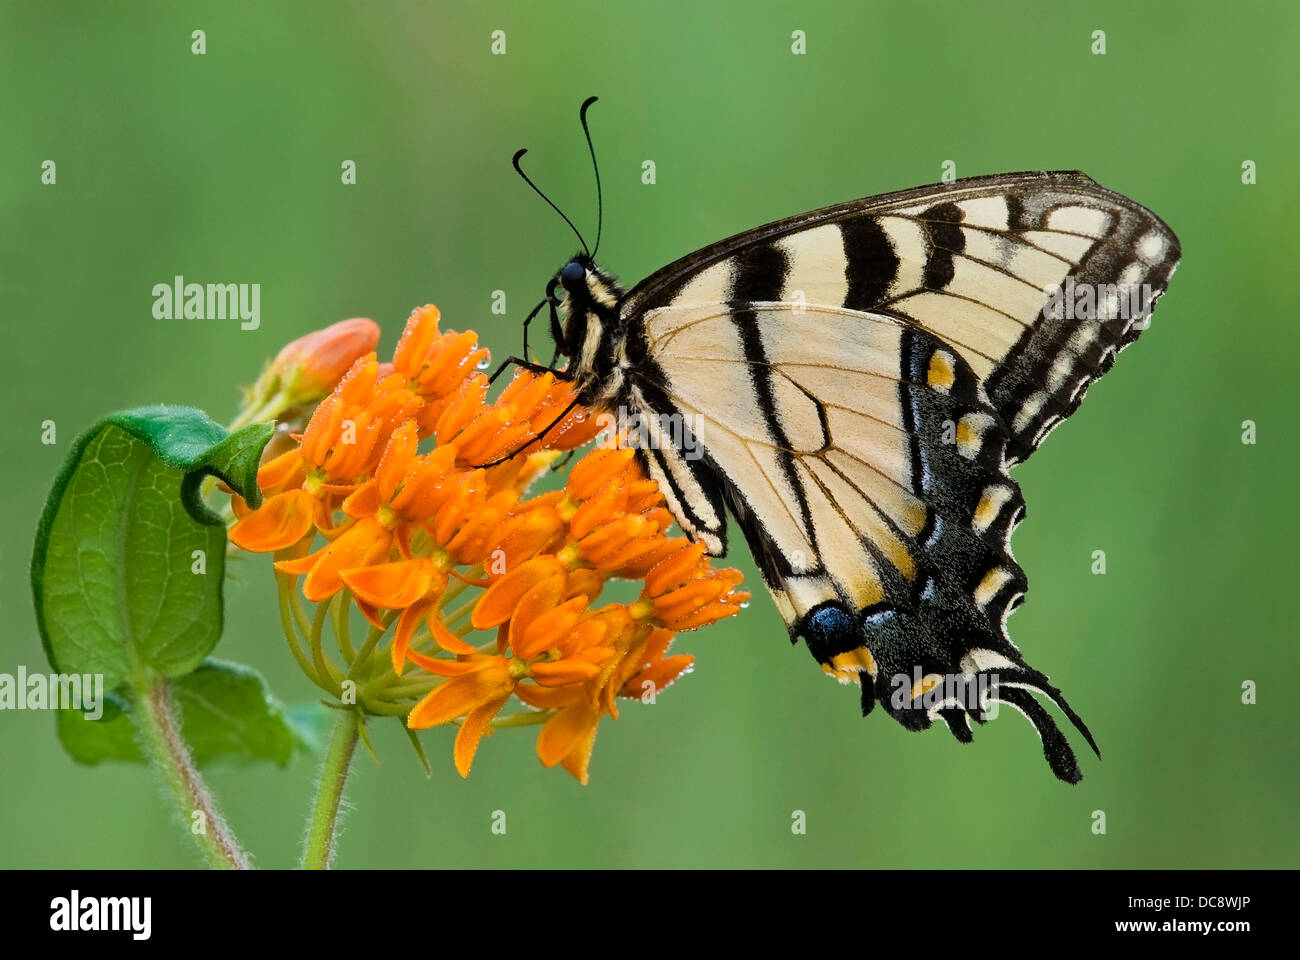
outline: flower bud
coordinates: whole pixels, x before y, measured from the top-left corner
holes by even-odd
[[[380,327],[373,321],[362,317],[341,321],[292,341],[281,350],[267,372],[278,377],[280,389],[294,405],[312,403],[327,395],[338,383],[358,358],[374,350],[380,337]]]

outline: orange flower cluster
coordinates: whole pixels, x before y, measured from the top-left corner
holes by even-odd
[[[559,455],[595,438],[597,420],[579,408],[530,445],[573,401],[572,386],[547,374],[519,373],[495,401],[487,402],[486,359],[474,333],[440,332],[436,307],[414,311],[389,366],[370,353],[360,358],[315,410],[297,446],[263,465],[258,480],[267,499],[254,511],[235,496],[231,540],[246,550],[276,553],[278,571],[302,579],[302,595],[318,604],[344,593],[380,631],[393,622],[390,678],[403,684],[412,730],[459,721],[453,759],[462,776],[467,775],[480,740],[513,697],[544,722],[536,746],[545,766],[561,765],[584,783],[597,726],[603,715],[618,716],[618,696],[651,699],[691,666],[693,657],[666,655],[675,634],[735,614],[746,600],[738,570],[714,570],[700,545],[666,535],[673,520],[656,485],[642,474],[631,449],[600,446],[574,464],[564,488],[528,498],[527,487]],[[597,604],[608,580],[636,580],[644,584],[635,602]],[[443,600],[468,586],[483,588],[463,624],[443,608]],[[463,638],[473,630],[495,630],[496,637],[476,647]],[[416,694],[399,680],[409,662]],[[520,451],[497,466],[481,467]]]

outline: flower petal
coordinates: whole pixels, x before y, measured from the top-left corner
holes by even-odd
[[[597,727],[594,723],[574,745],[562,760],[562,767],[583,785],[589,783],[589,766],[594,747],[594,741],[597,731]]]
[[[512,625],[511,645],[517,655],[525,661],[531,661],[546,650],[554,648],[566,649],[570,635],[587,605],[587,597],[580,596],[553,606],[561,597],[561,580],[552,578],[534,588],[520,603],[515,615],[515,621],[523,628],[515,632]],[[534,603],[539,607],[544,604],[543,611],[535,616],[531,616]],[[535,597],[533,593],[545,590]]]
[[[619,696],[639,699],[647,692],[657,695],[690,670],[694,663],[694,656],[687,654],[681,654],[654,662],[630,678],[618,692]]]
[[[508,697],[500,697],[489,701],[470,711],[461,725],[455,740],[453,754],[456,767],[462,777],[467,778],[480,741],[483,735],[491,732],[490,723],[507,701]]]
[[[535,652],[535,645],[527,642],[525,638],[527,631],[539,617],[556,607],[562,594],[564,579],[559,576],[553,576],[536,584],[521,598],[510,621],[509,632],[509,645],[519,657],[521,647]]]
[[[278,494],[265,501],[262,506],[237,522],[229,531],[230,539],[240,548],[254,552],[270,552],[282,549],[299,541],[311,531],[313,515],[313,498],[301,488]]]
[[[427,361],[429,352],[439,334],[439,323],[440,313],[436,306],[429,304],[412,311],[394,352],[393,363],[394,369],[409,380],[417,379]]]
[[[529,674],[540,686],[563,686],[579,684],[600,674],[602,669],[594,663],[574,658],[535,663],[529,666]]]
[[[361,518],[374,515],[380,507],[379,486],[378,481],[372,479],[355,488],[344,500],[341,508],[348,517]]]
[[[635,456],[635,451],[629,448],[613,448],[600,447],[585,456],[572,468],[566,487],[570,495],[577,500],[585,500],[594,496],[598,489],[618,475],[632,464]]]
[[[673,540],[674,552],[657,564],[645,578],[647,593],[653,597],[660,596],[686,583],[696,576],[705,553],[705,546],[702,542],[694,543],[684,540]]]
[[[413,605],[402,611],[395,629],[391,650],[391,660],[394,673],[401,677],[409,651],[410,641],[427,605],[424,601]]]
[[[487,669],[493,666],[492,661],[500,658],[490,656],[480,655],[464,660],[451,660],[441,657],[429,656],[413,649],[407,649],[406,658],[428,672],[445,677],[460,677]]]
[[[439,615],[438,611],[433,611],[428,618],[428,626],[438,645],[448,652],[459,655],[473,655],[477,653],[477,649],[455,634],[446,626]]]
[[[424,729],[444,723],[459,717],[480,706],[509,692],[511,684],[508,671],[503,658],[492,658],[501,661],[489,667],[464,676],[451,679],[438,686],[421,700],[408,715],[407,724],[410,729]]]
[[[387,555],[393,536],[372,518],[366,518],[358,522],[319,554],[319,558],[306,577],[302,585],[303,595],[312,602],[319,602],[332,596],[345,586],[341,576],[342,570],[366,566]]]
[[[358,597],[376,606],[391,609],[404,609],[427,597],[437,582],[440,572],[435,564],[428,558],[417,558],[343,570],[341,574],[342,580]],[[446,581],[444,573],[441,577],[444,586]]]
[[[379,486],[378,495],[381,502],[390,502],[415,460],[419,441],[417,425],[413,419],[407,419],[392,434],[386,446],[376,469],[375,476]]]
[[[582,742],[589,732],[593,732],[600,718],[585,702],[579,702],[563,709],[547,721],[539,735],[537,742],[538,756],[544,766],[551,767],[562,761],[566,755]]]
[[[574,686],[560,687],[542,687],[532,683],[522,682],[515,687],[514,693],[521,702],[539,709],[555,709],[571,705],[584,697],[583,688]]]
[[[476,604],[472,617],[472,623],[476,629],[488,629],[511,619],[519,602],[525,594],[537,584],[553,576],[563,576],[565,568],[557,558],[551,555],[544,555],[525,562],[492,584]]]
[[[280,490],[295,480],[301,485],[304,469],[302,451],[296,446],[288,451],[263,464],[259,468],[257,477],[259,488],[268,493]]]

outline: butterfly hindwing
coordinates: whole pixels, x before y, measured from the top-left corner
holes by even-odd
[[[1011,556],[1007,541],[1024,511],[1020,491],[1002,464],[1008,435],[973,372],[957,351],[927,333],[884,314],[775,301],[682,304],[649,311],[643,319],[642,364],[633,368],[629,398],[649,420],[671,414],[683,419],[704,456],[694,463],[673,448],[642,452],[655,469],[680,479],[698,477],[717,486],[741,528],[792,636],[802,637],[828,674],[861,684],[864,713],[878,701],[909,729],[923,729],[940,715],[961,739],[969,739],[969,717],[982,722],[985,704],[999,693],[986,683],[984,698],[922,700],[934,677],[961,677],[978,691],[980,674],[1008,674],[1059,701],[1059,693],[1025,663],[1005,632],[1005,618],[1026,589],[1024,573]],[[1051,765],[1064,779],[1078,779],[1073,754],[1045,712],[1026,713],[1040,730]]]

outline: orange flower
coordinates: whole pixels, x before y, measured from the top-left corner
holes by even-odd
[[[459,657],[454,661],[408,652],[411,659],[428,672],[451,678],[437,687],[413,708],[406,722],[413,729],[423,729],[465,716],[454,747],[454,763],[462,776],[467,776],[484,729],[523,681],[531,680],[539,688],[568,688],[601,674],[601,665],[618,653],[604,644],[605,626],[595,618],[582,621],[586,601],[582,597],[559,603],[563,585],[561,576],[539,582],[524,596],[509,631],[511,656],[483,654],[448,632],[436,619],[430,621],[439,647]]]
[[[624,676],[618,690],[620,696],[638,698],[664,690],[694,665],[694,657],[688,654],[664,657],[675,636],[671,631],[659,627],[650,634],[639,656],[626,658],[625,665],[632,673]]]
[[[529,497],[527,488],[560,454],[589,442],[600,429],[596,417],[573,405],[573,386],[552,374],[520,373],[490,402],[487,379],[477,371],[488,358],[472,332],[441,331],[435,306],[413,311],[389,366],[362,354],[316,408],[294,448],[262,465],[258,480],[266,499],[257,511],[235,498],[231,539],[244,549],[276,553],[288,637],[309,677],[336,696],[340,677],[357,678],[364,712],[403,713],[411,730],[458,722],[453,755],[458,772],[467,776],[481,740],[496,726],[540,722],[538,758],[585,781],[599,720],[618,716],[618,697],[652,699],[691,667],[690,655],[666,656],[675,634],[736,614],[746,600],[737,570],[714,570],[701,545],[667,535],[673,520],[656,485],[644,476],[632,450],[602,446],[575,463],[563,489]],[[332,664],[320,636],[328,617],[294,614],[298,576],[303,597],[313,603],[343,602],[334,615],[343,667]],[[375,629],[359,650],[346,636],[347,603],[355,603]],[[642,581],[637,601],[597,605],[608,580]],[[474,631],[495,631],[495,642],[468,643],[463,636]],[[499,718],[512,701],[523,711]],[[378,652],[391,629],[391,647]]]
[[[434,305],[427,305],[412,312],[393,357],[393,369],[404,378],[413,392],[427,399],[439,399],[455,392],[479,362],[489,358],[488,350],[477,348],[477,335],[471,331],[439,333],[440,312]]]

